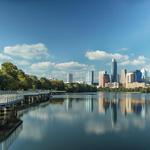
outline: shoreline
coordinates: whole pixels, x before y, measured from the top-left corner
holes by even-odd
[[[127,88],[98,88],[98,91],[105,92],[123,92],[136,93],[150,93],[150,88],[144,88],[138,87],[140,88],[132,88],[134,89],[130,88],[131,89]]]
[[[17,120],[18,122],[13,125],[10,129],[7,129],[9,130],[5,132],[7,133],[3,133],[3,136],[0,140],[0,142],[2,142],[6,140],[19,126],[23,124],[23,121],[21,119],[17,118]],[[6,126],[6,128],[7,128],[7,127]]]

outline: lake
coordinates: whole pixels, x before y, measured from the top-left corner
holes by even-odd
[[[122,150],[132,149],[141,150],[149,150],[150,148],[150,94],[132,93],[106,93],[98,92],[96,93],[77,93],[60,95],[56,95],[49,101],[41,104],[18,112],[18,116],[23,122],[11,135],[1,142],[0,148],[4,150],[6,149],[15,150],[101,150],[99,149],[110,150],[115,149]]]

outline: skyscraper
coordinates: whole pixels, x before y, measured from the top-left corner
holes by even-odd
[[[99,74],[99,87],[105,87],[105,83],[111,82],[110,81],[109,73],[108,75],[106,71],[100,71]]]
[[[126,77],[127,71],[126,69],[122,69],[121,72],[120,79],[120,83],[123,85],[121,86],[125,86],[126,81]]]
[[[117,82],[117,61],[114,59],[112,59],[112,63],[111,74],[111,82]]]
[[[134,71],[135,78],[135,82],[142,82],[142,72],[139,70],[135,70],[137,71]]]
[[[86,75],[86,82],[88,85],[92,85],[94,82],[94,71],[88,71]]]
[[[129,72],[131,73],[127,73],[126,76],[126,84],[129,83],[135,82],[135,76],[133,72]]]
[[[144,80],[145,81],[147,77],[147,71],[145,69],[141,69],[142,75],[142,80]]]
[[[73,83],[73,74],[72,73],[68,73],[67,76],[67,83]]]

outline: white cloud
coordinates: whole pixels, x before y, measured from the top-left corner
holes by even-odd
[[[91,122],[91,121],[87,123],[85,129],[87,133],[92,133],[97,135],[101,134],[105,134],[103,133],[107,132],[107,130],[111,129],[105,125],[107,124],[102,123],[104,124],[100,123],[102,124],[95,122]]]
[[[88,68],[93,69],[94,69],[94,66],[89,65],[80,63],[80,62],[75,61],[61,62],[62,63],[51,62],[49,59],[51,56],[46,46],[42,43],[39,43],[35,44],[20,44],[9,46],[5,46],[1,52],[0,55],[0,62],[2,63],[6,61],[10,61],[18,66],[18,68],[24,69],[23,70],[27,73],[36,75],[40,77],[43,76],[47,77],[51,76],[58,79],[62,79],[65,80],[66,78],[66,73],[69,72],[74,72],[75,75],[74,80],[81,80],[82,77],[86,70],[88,70]]]
[[[87,51],[85,55],[88,59],[93,60],[97,60],[110,59],[114,58],[118,60],[127,60],[129,57],[127,55],[123,55],[118,53],[111,53],[101,50],[98,50],[94,51]]]
[[[129,59],[121,62],[120,65],[142,65],[146,64],[146,58],[143,56],[138,56],[137,59],[129,60]]]
[[[41,62],[35,63],[31,65],[31,69],[37,70],[41,71],[39,70],[45,70],[50,68],[54,68],[55,67],[55,63],[53,63],[49,61],[44,61],[46,62]]]
[[[70,61],[71,62],[57,63],[58,64],[48,61],[44,61],[46,62],[40,62],[32,64],[31,67],[33,69],[40,69],[44,70],[47,69],[52,68],[60,70],[76,70],[85,69],[89,66],[88,65],[82,64],[78,62]]]
[[[138,58],[134,60],[133,60],[132,64],[135,65],[145,64],[146,62],[146,58],[143,56],[138,56]]]
[[[142,55],[138,56],[139,57],[132,59],[128,57],[130,56],[126,55],[123,55],[119,53],[110,53],[105,51],[99,50],[95,50],[97,51],[87,51],[85,55],[88,59],[93,60],[102,60],[114,58],[118,60],[119,65],[130,65],[134,66],[138,65],[142,65],[146,64],[147,59]],[[129,49],[127,48],[122,48],[119,50],[123,50],[124,51]]]
[[[30,62],[25,60],[14,60],[14,61],[17,65],[26,66],[30,65]]]
[[[72,61],[61,63],[56,63],[48,61],[44,61],[46,62],[40,62],[34,63],[30,66],[30,70],[29,68],[31,74],[35,74],[40,76],[44,76],[49,78],[53,78],[63,80],[65,81],[66,79],[66,74],[69,72],[73,72],[74,74],[74,81],[85,80],[85,74],[88,69],[88,68],[93,69],[94,69],[94,66],[92,66],[84,64],[77,62]]]
[[[26,59],[38,59],[44,57],[49,56],[47,47],[42,43],[39,43],[35,44],[30,44],[32,45],[26,44],[20,44],[12,46],[8,46],[4,47],[4,53],[9,55],[12,56],[20,57]]]
[[[58,69],[63,70],[61,69],[69,70],[67,69],[76,70],[81,69],[85,69],[89,66],[88,65],[79,63],[80,62],[71,61],[69,62],[60,63],[56,64],[55,68],[56,67]]]
[[[7,61],[11,61],[13,59],[11,57],[4,54],[0,53],[0,61],[2,62]]]

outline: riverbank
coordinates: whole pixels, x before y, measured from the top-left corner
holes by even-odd
[[[130,92],[134,93],[132,92],[137,93],[150,93],[150,88],[136,88],[132,89],[122,88],[98,88],[98,91],[105,92]]]
[[[8,122],[4,125],[0,127],[1,128],[0,131],[0,142],[1,142],[8,138],[14,131],[15,130],[23,123],[23,121],[17,118],[13,119],[8,121],[10,122]]]

